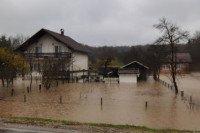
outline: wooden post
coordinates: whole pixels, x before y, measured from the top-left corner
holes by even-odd
[[[14,93],[14,89],[12,87],[11,91],[11,95],[12,97]]]
[[[24,95],[24,102],[26,102],[26,95]]]
[[[185,96],[184,95],[184,91],[181,91],[181,97]]]
[[[57,82],[57,87],[58,85],[58,80]]]
[[[83,70],[83,84],[85,80],[84,73],[84,68]]]
[[[103,101],[102,96],[101,98],[101,105],[102,107]]]
[[[29,87],[27,87],[27,93],[29,93]]]
[[[41,83],[39,86],[39,90],[41,93]]]
[[[148,105],[147,101],[146,100],[145,104],[146,110]]]
[[[90,77],[89,69],[87,73],[88,81],[89,83],[89,75]]]
[[[192,96],[190,96],[190,104],[189,102],[190,106],[190,110],[192,107]]]
[[[62,96],[60,96],[60,104],[62,104]]]

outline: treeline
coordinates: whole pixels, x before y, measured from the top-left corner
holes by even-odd
[[[115,46],[109,46],[95,47],[87,46],[90,52],[89,51],[89,56],[90,66],[94,68],[96,67],[100,67],[103,63],[100,64],[98,63],[107,58],[112,58],[113,60],[117,60],[118,63],[119,61],[121,65],[126,64],[130,62],[135,60],[140,62],[150,67],[150,71],[153,72],[155,67],[155,62],[159,67],[158,63],[160,62],[161,64],[161,58],[164,58],[168,53],[168,47],[165,45],[161,45],[145,44],[147,45],[127,46],[119,46],[113,47]],[[199,53],[200,47],[200,33],[197,33],[193,38],[189,39],[189,40],[186,44],[182,44],[176,45],[176,52],[184,53],[186,52],[190,53],[192,60],[192,64],[191,62],[190,69],[193,71],[200,71],[200,51]],[[119,66],[116,64],[112,64],[111,62],[110,66]]]
[[[0,79],[4,88],[6,82],[7,84],[7,88],[11,82],[13,85],[13,79],[17,77],[15,76],[18,74],[20,74],[26,70],[27,68],[26,62],[24,61],[23,57],[19,55],[14,53],[14,49],[19,46],[22,42],[26,40],[25,36],[19,35],[15,37],[10,36],[8,37],[4,35],[0,36]]]
[[[9,48],[13,50],[19,46],[29,38],[28,36],[21,35],[11,36],[1,35],[0,38],[0,47],[4,47]]]
[[[109,58],[110,59],[112,60],[109,64],[108,66],[121,66],[135,60],[140,62],[150,67],[152,72],[154,67],[155,69],[155,63],[160,63],[157,61],[161,59],[156,59],[156,58],[164,56],[168,53],[166,53],[167,46],[163,45],[159,46],[161,45],[145,44],[147,45],[127,46],[108,46],[94,47],[86,45],[88,49],[89,53],[89,66],[93,68],[94,69],[96,69],[104,64],[105,60]],[[200,47],[200,32],[196,32],[196,33],[193,37],[189,39],[188,43],[184,44],[177,45],[177,52],[189,52],[192,58],[192,62],[190,68],[194,71],[200,71],[200,51],[199,53]],[[0,38],[0,47],[5,47],[9,48],[13,50],[20,45],[30,37],[22,35],[11,36],[1,35]]]

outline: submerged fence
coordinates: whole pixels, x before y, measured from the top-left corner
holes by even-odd
[[[192,109],[197,108],[195,109],[200,109],[200,100],[196,98],[192,97],[192,95],[188,94],[183,91],[180,91],[179,95],[181,96],[181,99],[184,103],[188,109]],[[170,90],[175,92],[175,87],[172,85],[168,83],[163,80],[159,79],[159,82],[163,85],[169,89],[172,89]]]

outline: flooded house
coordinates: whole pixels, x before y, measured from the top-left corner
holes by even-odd
[[[191,55],[188,53],[176,53],[176,61],[175,59],[176,65],[176,71],[179,73],[189,73],[189,68],[191,61],[192,63]],[[163,73],[169,73],[171,72],[171,68],[170,61],[167,61],[161,65],[160,72]],[[169,60],[171,59],[166,59]]]
[[[69,37],[65,35],[64,34],[64,30],[62,29],[61,28],[60,33],[57,33],[46,29],[42,29],[36,33],[25,42],[16,49],[16,51],[20,52],[25,58],[29,65],[32,70],[32,76],[37,78],[41,77],[41,71],[46,68],[44,67],[45,63],[49,63],[55,67],[57,71],[60,76],[70,76],[69,71],[88,70],[88,50],[81,44]]]
[[[137,83],[138,80],[146,80],[147,78],[147,71],[149,68],[141,63],[137,61],[132,61],[134,62],[131,62],[119,68],[118,72],[119,78],[119,83]]]

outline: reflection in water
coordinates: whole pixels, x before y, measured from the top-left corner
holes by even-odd
[[[83,83],[65,83],[64,85],[60,82],[58,87],[53,87],[47,92],[44,88],[40,94],[39,90],[39,80],[37,84],[34,82],[31,93],[26,93],[26,88],[30,82],[19,79],[14,82],[14,96],[10,97],[10,89],[1,88],[0,97],[4,97],[4,101],[0,100],[0,115],[22,116],[33,117],[42,117],[46,118],[85,122],[106,123],[119,124],[123,124],[144,125],[153,128],[174,128],[183,129],[200,130],[200,110],[196,108],[192,110],[188,109],[184,102],[179,95],[177,97],[172,91],[161,84],[152,80],[145,82],[140,82],[137,84],[125,84]],[[26,95],[27,102],[24,104],[24,95]],[[195,92],[199,93],[200,90],[194,88]],[[148,103],[147,110],[145,106],[146,100]],[[62,104],[60,104],[60,96],[62,96]],[[101,104],[101,97],[102,99],[102,107]]]

